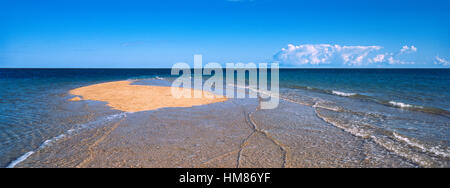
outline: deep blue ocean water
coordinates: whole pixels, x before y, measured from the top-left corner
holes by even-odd
[[[280,74],[280,95],[282,99],[296,102],[314,107],[318,116],[329,123],[355,135],[370,139],[406,158],[417,158],[447,163],[450,158],[450,69],[281,69]],[[0,167],[5,167],[19,157],[42,146],[45,141],[53,139],[81,124],[85,124],[95,118],[92,112],[98,110],[88,106],[78,106],[66,101],[72,97],[67,92],[75,88],[102,82],[131,79],[137,80],[156,79],[166,79],[170,81],[174,79],[170,74],[170,69],[0,69]]]
[[[372,97],[382,102],[394,101],[400,103],[445,110],[449,112],[450,108],[449,98],[450,96],[450,69],[306,69],[302,70],[282,70],[280,78],[280,82],[283,86],[290,87],[310,87],[323,90],[326,92],[335,91],[335,94],[350,95],[362,95],[359,97]]]

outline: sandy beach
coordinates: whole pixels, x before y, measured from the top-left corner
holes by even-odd
[[[69,101],[69,104],[97,105],[99,109],[114,114],[98,126],[89,128],[72,135],[58,139],[52,145],[41,149],[15,167],[195,167],[229,167],[233,168],[250,167],[262,168],[329,167],[415,167],[415,164],[383,148],[372,141],[354,136],[325,122],[315,115],[315,109],[309,104],[299,104],[283,101],[277,109],[263,110],[259,108],[260,99],[174,99],[169,95],[170,87],[134,85],[129,80],[91,85],[71,90],[70,94],[75,95],[75,100]],[[99,104],[87,103],[93,101],[103,101]]]

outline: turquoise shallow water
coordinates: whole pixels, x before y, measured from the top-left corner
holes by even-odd
[[[280,98],[285,102],[310,106],[314,108],[315,114],[325,122],[344,130],[356,136],[372,140],[385,148],[422,166],[448,166],[450,155],[450,88],[450,69],[282,69],[280,73]],[[164,79],[168,84],[175,78],[170,76],[170,69],[0,69],[0,166],[5,167],[19,161],[20,157],[26,157],[28,153],[50,145],[57,139],[74,134],[82,128],[104,124],[121,115],[121,112],[110,110],[103,105],[74,104],[67,101],[71,96],[67,93],[70,89],[101,82],[130,79],[138,80],[137,84],[162,84],[151,81]],[[102,104],[99,102],[89,102],[93,104]]]

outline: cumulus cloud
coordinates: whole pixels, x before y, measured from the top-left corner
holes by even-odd
[[[376,55],[373,59],[370,60],[375,63],[380,63],[385,61],[386,54],[385,56],[385,54],[380,54]]]
[[[443,58],[441,58],[438,56],[436,56],[435,59],[435,64],[439,65],[443,65],[446,66],[450,65],[450,61],[447,60]]]
[[[400,54],[415,52],[417,52],[417,48],[414,46],[409,46],[405,45],[405,47],[404,45],[400,51]]]
[[[289,44],[287,48],[284,48],[279,52],[275,55],[275,59],[294,65],[299,65],[312,64],[310,65],[329,64],[335,61],[339,61],[344,64],[351,65],[361,65],[365,59],[371,52],[376,51],[381,49],[383,47],[377,46],[345,46],[325,44],[307,44],[295,46],[296,45]]]
[[[289,44],[287,48],[282,48],[274,57],[274,59],[281,62],[286,65],[296,66],[307,65],[313,65],[334,64],[352,66],[360,66],[378,63],[397,64],[411,64],[414,62],[406,62],[396,58],[403,53],[416,52],[417,48],[413,46],[405,46],[397,53],[382,53],[378,52],[384,47],[380,46],[346,46],[326,44],[305,44],[296,46],[291,44]]]

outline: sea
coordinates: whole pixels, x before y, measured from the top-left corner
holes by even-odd
[[[450,69],[280,69],[279,74],[280,100],[295,105],[304,105],[314,108],[315,115],[328,125],[338,128],[356,137],[369,140],[391,152],[422,167],[450,167]],[[127,80],[139,81],[166,80],[168,84],[178,77],[171,75],[171,69],[0,69],[0,167],[13,167],[25,160],[32,154],[55,144],[58,140],[75,135],[84,130],[104,125],[118,117],[126,116],[126,113],[111,110],[103,103],[95,100],[90,103],[75,103],[68,100],[73,97],[68,93],[71,89],[104,82]],[[298,119],[299,124],[303,120]]]

